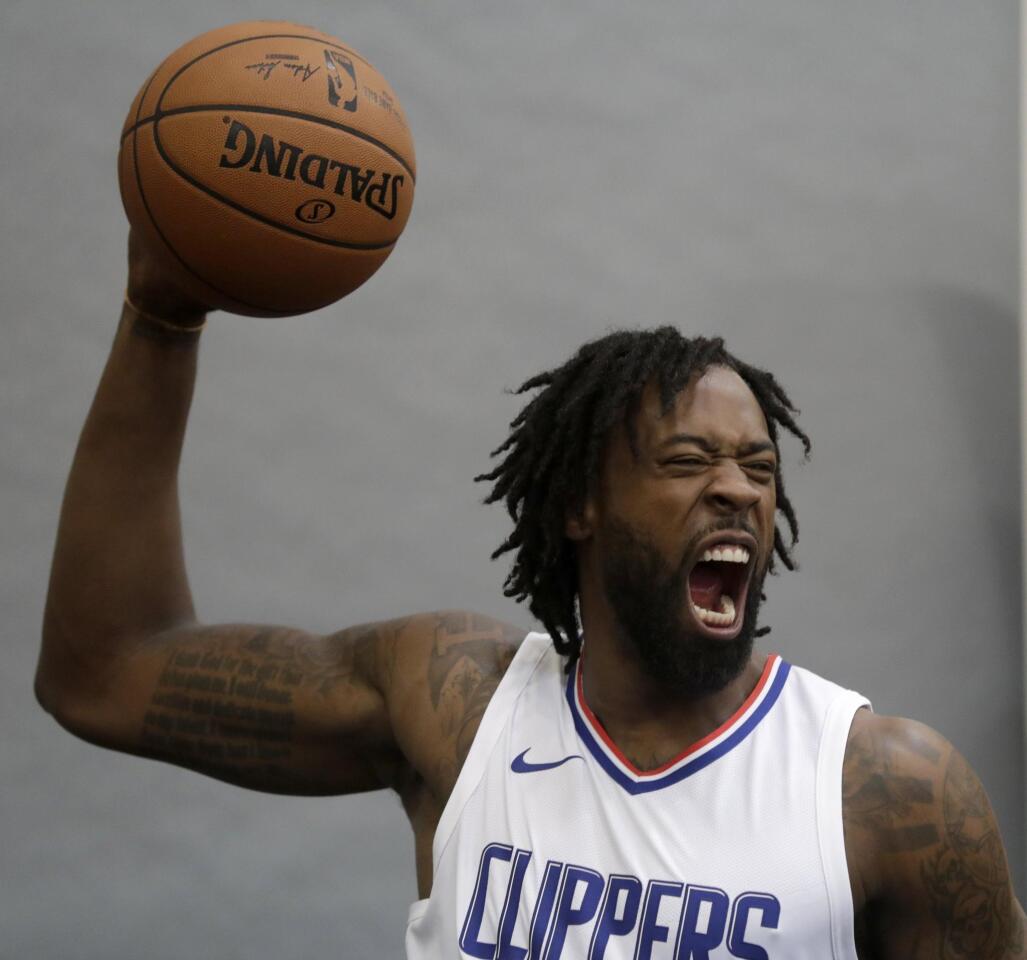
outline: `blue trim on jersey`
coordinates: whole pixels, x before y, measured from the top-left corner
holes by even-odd
[[[749,735],[767,714],[778,699],[790,671],[790,664],[781,659],[777,673],[760,703],[745,721],[733,730],[714,747],[694,759],[667,773],[647,780],[636,780],[627,775],[611,760],[595,737],[586,721],[580,714],[576,704],[575,691],[577,671],[572,671],[567,681],[566,696],[576,731],[590,752],[604,770],[630,794],[636,795],[650,792],[670,786],[698,772],[729,752]]]

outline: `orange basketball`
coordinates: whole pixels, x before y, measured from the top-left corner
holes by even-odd
[[[252,21],[223,27],[201,35],[172,53],[146,82],[132,104],[122,132],[118,166],[121,195],[130,222],[154,249],[164,250],[184,289],[202,302],[236,313],[263,316],[297,314],[330,304],[365,282],[390,254],[406,224],[412,204],[416,171],[413,143],[401,105],[386,81],[359,53],[325,33],[286,22]]]

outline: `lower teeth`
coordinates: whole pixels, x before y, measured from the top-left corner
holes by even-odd
[[[728,626],[734,622],[736,614],[735,604],[730,596],[724,594],[720,600],[720,613],[699,606],[695,607],[700,620],[707,624],[719,626]]]

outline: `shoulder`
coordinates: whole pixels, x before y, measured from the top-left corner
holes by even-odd
[[[923,940],[951,945],[966,937],[984,936],[969,953],[954,950],[952,956],[1005,957],[1004,946],[1022,936],[1004,850],[992,809],[981,781],[965,758],[938,732],[919,722],[859,710],[854,716],[843,765],[843,823],[856,906],[869,906],[878,917],[888,918],[887,931],[914,926]],[[895,934],[883,931],[886,940]]]
[[[865,708],[854,713],[844,757],[842,791],[846,845],[855,851],[862,885],[873,890],[886,882],[890,857],[926,848],[939,841],[941,804],[947,768],[954,749],[940,734],[923,724],[907,719],[875,715]]]
[[[403,752],[419,776],[429,783],[437,793],[447,793],[464,761],[485,710],[528,631],[492,617],[464,610],[444,610],[412,616],[392,623],[381,657],[381,674],[392,725]]]
[[[483,674],[504,674],[528,631],[492,617],[465,610],[442,610],[415,615],[391,622],[383,658],[383,669],[387,684],[411,689],[423,687],[435,705],[442,701],[447,685],[455,673],[465,673],[470,670]]]
[[[910,719],[877,715],[868,709],[860,709],[854,713],[847,743],[843,775],[847,785],[865,788],[870,781],[884,786],[883,779],[897,773],[918,776],[932,782],[943,772],[945,760],[954,748],[941,734],[926,725]]]

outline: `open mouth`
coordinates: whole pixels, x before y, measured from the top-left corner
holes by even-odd
[[[721,635],[734,632],[741,626],[750,579],[752,549],[745,545],[726,541],[715,543],[707,547],[692,568],[688,577],[688,588],[692,611],[698,621],[713,632]]]

